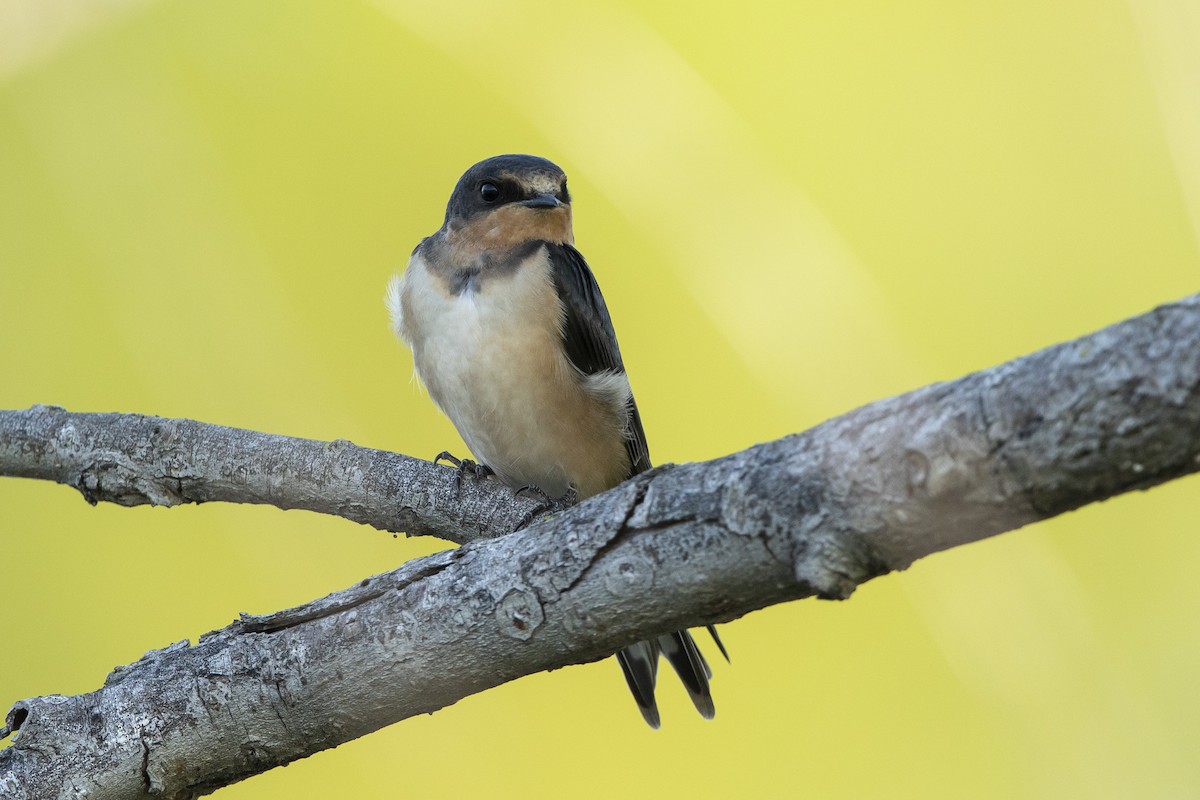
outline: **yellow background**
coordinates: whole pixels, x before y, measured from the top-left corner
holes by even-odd
[[[1196,291],[1200,262],[1200,20],[1192,0],[1137,2],[645,2],[181,2],[10,0],[0,10],[0,408],[53,402],[73,410],[143,412],[431,455],[464,445],[410,379],[411,360],[387,330],[382,290],[418,240],[438,227],[452,183],[475,160],[506,151],[553,158],[570,174],[580,245],[606,291],[656,461],[704,460],[807,427],[860,404],[997,363]],[[800,602],[723,626],[734,664],[715,663],[716,721],[700,721],[675,685],[662,687],[663,731],[643,726],[612,660],[528,678],[222,791],[219,798],[350,797],[1191,797],[1200,795],[1199,479],[1194,477],[932,558],[862,587],[849,603]],[[442,545],[394,538],[336,519],[259,507],[91,508],[67,487],[0,479],[0,706],[33,695],[92,691],[111,667],[249,613],[299,604]]]

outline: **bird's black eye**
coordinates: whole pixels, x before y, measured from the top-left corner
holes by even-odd
[[[485,182],[481,184],[479,189],[480,195],[484,201],[490,203],[495,201],[500,196],[500,189],[494,184],[489,182]]]

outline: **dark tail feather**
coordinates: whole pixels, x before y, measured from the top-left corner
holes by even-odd
[[[659,652],[657,643],[648,641],[637,643],[618,652],[617,657],[623,671],[629,687],[646,722],[652,729],[660,728],[660,718],[655,699],[655,687]]]
[[[705,719],[714,718],[715,710],[709,687],[710,669],[697,647],[689,632],[682,631],[658,637],[657,643],[683,683],[696,709]]]
[[[688,631],[682,631],[658,637],[654,640],[637,643],[618,652],[617,657],[638,707],[647,723],[654,729],[660,728],[660,718],[655,699],[655,692],[658,658],[660,653],[666,656],[683,683],[696,709],[705,719],[713,719],[715,710],[709,687],[709,680],[712,675],[711,669]],[[713,626],[707,626],[722,654],[728,662],[728,655]]]

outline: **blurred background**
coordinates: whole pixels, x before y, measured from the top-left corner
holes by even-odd
[[[657,462],[709,459],[807,427],[864,403],[1004,361],[1196,292],[1200,267],[1200,12],[1191,0],[850,3],[482,2],[7,0],[0,5],[0,408],[54,403],[75,411],[145,412],[431,456],[465,447],[411,378],[410,355],[388,332],[382,291],[419,239],[438,228],[452,184],[472,162],[501,152],[534,152],[559,162],[571,177],[579,244],[604,288]],[[716,721],[699,720],[673,681],[660,690],[664,730],[645,728],[613,660],[530,677],[219,792],[218,797],[682,797],[1159,798],[1200,796],[1199,478],[1193,477],[931,558],[862,587],[849,603],[806,601],[753,614],[722,628],[734,664],[715,663]],[[93,508],[61,485],[0,479],[0,650],[0,708],[24,696],[92,691],[112,667],[235,618],[302,603],[445,545],[393,537],[340,520],[261,507]]]

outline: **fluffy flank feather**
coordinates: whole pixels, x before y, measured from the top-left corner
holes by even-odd
[[[385,304],[389,313],[391,330],[399,338],[404,341],[401,331],[403,322],[403,316],[401,302],[401,276],[393,275],[388,283],[385,296]]]

